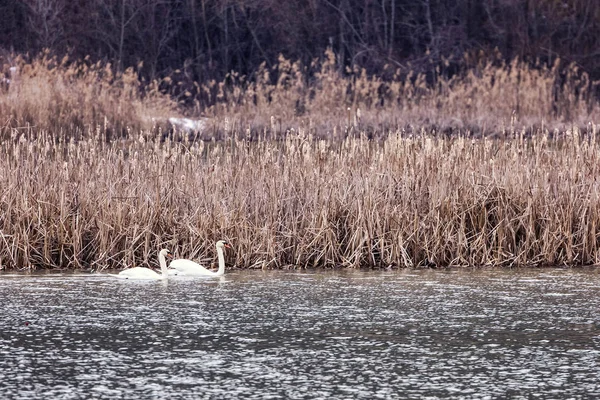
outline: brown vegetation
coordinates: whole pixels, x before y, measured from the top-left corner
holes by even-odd
[[[139,129],[153,122],[144,120],[146,115],[153,115],[157,118],[164,118],[176,112],[176,103],[157,89],[160,82],[155,81],[144,85],[135,71],[131,68],[121,73],[114,73],[111,64],[92,63],[87,60],[72,62],[66,57],[61,60],[43,53],[30,63],[19,57],[13,61],[13,70],[5,84],[0,87],[0,126],[3,130],[4,136],[12,129],[31,132],[49,131],[58,134],[79,137],[91,129],[95,130],[97,126],[102,126],[105,133],[115,132],[121,135],[128,129]]]
[[[385,135],[389,131],[400,129],[418,132],[422,129],[471,135],[496,135],[512,126],[542,127],[563,130],[573,124],[584,128],[600,110],[600,104],[593,94],[600,87],[600,82],[592,82],[588,75],[572,64],[562,70],[558,61],[552,66],[538,65],[532,66],[517,59],[508,64],[502,61],[477,63],[465,73],[447,77],[438,74],[431,83],[424,74],[396,72],[388,81],[376,76],[368,76],[364,70],[349,70],[344,74],[339,74],[337,59],[329,50],[310,80],[301,62],[292,63],[282,58],[272,69],[262,67],[255,82],[246,82],[232,74],[226,82],[203,85],[200,89],[208,94],[205,103],[213,105],[205,109],[206,114],[216,119],[226,117],[241,130],[261,131],[274,124],[282,131],[295,127],[301,127],[318,137],[343,137],[349,130],[365,132],[371,137]]]
[[[385,137],[388,132],[400,129],[417,133],[422,130],[475,136],[496,135],[512,127],[543,128],[564,130],[575,124],[583,129],[600,111],[600,104],[594,93],[600,86],[574,64],[561,69],[559,60],[552,66],[541,65],[532,66],[516,59],[507,64],[502,61],[477,62],[465,73],[447,77],[440,74],[431,82],[424,74],[395,72],[386,80],[366,74],[365,70],[350,70],[340,74],[338,61],[332,51],[327,51],[323,59],[308,66],[282,58],[271,68],[262,65],[255,81],[231,72],[224,81],[193,85],[192,92],[181,89],[182,82],[170,77],[145,83],[133,68],[115,74],[110,64],[92,63],[87,60],[76,62],[42,55],[31,62],[19,59],[9,85],[0,86],[0,124],[5,136],[10,129],[32,127],[34,131],[50,131],[79,137],[99,127],[110,137],[127,137],[128,131],[153,130],[152,136],[167,128],[166,119],[183,113],[193,116],[203,115],[210,118],[201,136],[206,139],[230,137],[234,131],[253,137],[266,134],[280,136],[290,129],[301,129],[318,138],[341,138],[350,133],[364,132],[370,137]]]
[[[236,249],[229,256],[229,265],[252,268],[311,267],[362,267],[579,265],[599,263],[600,189],[596,178],[600,173],[600,153],[596,139],[596,125],[587,132],[569,131],[562,139],[550,139],[548,132],[538,132],[529,140],[520,133],[511,140],[420,137],[408,137],[397,131],[381,142],[353,136],[340,141],[315,140],[303,132],[290,133],[284,141],[246,141],[233,138],[221,143],[150,141],[143,139],[105,143],[101,130],[78,143],[46,134],[28,140],[27,131],[1,143],[0,158],[0,258],[3,268],[111,268],[151,261],[157,248],[168,247],[189,258],[210,255],[216,238],[228,238]]]
[[[276,81],[215,83],[215,105],[205,112],[214,119],[204,136],[219,136],[221,141],[191,141],[189,136],[144,126],[152,115],[166,115],[176,109],[170,98],[157,89],[165,81],[143,86],[133,71],[113,76],[103,65],[66,64],[48,59],[22,65],[18,78],[0,92],[0,227],[0,268],[110,268],[152,262],[157,248],[168,247],[179,255],[194,258],[212,255],[215,239],[228,238],[236,250],[228,254],[228,264],[246,268],[474,266],[573,265],[599,263],[600,190],[596,178],[600,172],[597,127],[590,120],[599,105],[588,95],[592,83],[574,69],[533,68],[516,61],[508,65],[485,64],[458,78],[440,78],[430,87],[420,78],[399,77],[388,84],[362,74],[345,76],[339,75],[331,54],[310,84],[303,77],[300,65],[280,60]],[[473,138],[466,128],[472,126],[492,135]],[[439,135],[440,129],[455,127],[454,135]]]

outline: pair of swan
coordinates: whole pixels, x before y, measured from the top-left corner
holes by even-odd
[[[166,258],[172,259],[173,255],[169,250],[165,249],[160,250],[158,256],[161,269],[160,274],[146,267],[135,267],[121,271],[116,277],[124,279],[158,280],[167,279],[171,271],[175,271],[180,274],[188,276],[205,276],[218,277],[223,275],[225,271],[225,265],[223,249],[231,247],[226,240],[221,240],[216,243],[219,265],[218,272],[213,272],[203,267],[199,264],[193,261],[185,259],[177,259],[172,261],[170,265],[171,269],[167,268],[166,262]]]

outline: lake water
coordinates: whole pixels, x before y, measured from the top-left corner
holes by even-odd
[[[93,274],[0,275],[0,399],[58,398],[63,399],[179,399],[202,398],[288,399],[487,398],[600,398],[600,270],[541,270],[344,272],[232,272],[217,280],[175,278],[166,282],[134,282]]]

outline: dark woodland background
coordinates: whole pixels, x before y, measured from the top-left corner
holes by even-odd
[[[531,62],[553,63],[558,59],[566,63],[575,63],[594,80],[600,79],[600,0],[236,0],[0,0],[0,50],[5,54],[36,54],[45,49],[59,56],[67,54],[73,59],[89,58],[111,63],[118,71],[134,65],[145,78],[150,79],[171,74],[176,69],[181,69],[188,79],[203,82],[212,79],[223,79],[230,70],[250,76],[264,62],[267,67],[276,63],[279,55],[310,65],[312,60],[322,57],[326,48],[331,47],[343,67],[359,67],[385,78],[386,71],[400,70],[426,73],[437,68],[449,75],[468,64],[468,60],[497,57],[510,61],[516,57]]]

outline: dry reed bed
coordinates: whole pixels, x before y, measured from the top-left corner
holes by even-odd
[[[0,268],[119,268],[130,265],[155,264],[156,250],[166,246],[182,257],[213,258],[215,240],[229,238],[235,247],[227,256],[228,265],[244,268],[477,266],[585,265],[599,263],[600,195],[600,151],[595,124],[587,132],[569,131],[559,139],[550,138],[549,132],[539,132],[530,139],[518,134],[510,140],[421,137],[409,137],[397,132],[378,142],[352,136],[338,142],[317,140],[302,132],[291,132],[284,141],[259,140],[251,143],[237,138],[215,143],[147,141],[145,134],[136,139],[107,143],[101,130],[78,142],[40,132],[29,140],[25,134],[0,142]]]
[[[575,65],[558,60],[552,65],[534,64],[517,59],[507,62],[501,59],[476,61],[464,60],[464,70],[451,75],[438,68],[427,74],[389,67],[387,77],[367,75],[364,70],[346,68],[343,74],[335,54],[328,50],[323,58],[309,66],[280,57],[279,62],[271,68],[263,67],[251,80],[233,73],[223,82],[211,82],[198,86],[196,90],[204,99],[206,115],[214,118],[212,134],[224,128],[219,124],[226,116],[233,126],[243,130],[249,127],[253,131],[285,129],[299,126],[318,137],[344,137],[348,131],[366,131],[370,134],[402,129],[417,131],[423,127],[427,129],[471,131],[474,136],[494,135],[515,125],[565,130],[574,124],[584,128],[600,111],[600,105],[597,98],[600,82],[591,81],[588,75]]]
[[[232,72],[221,82],[190,82],[184,70],[158,81],[144,82],[132,68],[116,74],[110,64],[54,58],[44,54],[30,61],[18,59],[17,72],[9,85],[0,86],[0,136],[9,136],[11,129],[32,126],[36,129],[82,135],[100,125],[110,138],[126,136],[127,129],[158,129],[168,117],[176,117],[184,111],[191,117],[205,116],[210,118],[202,135],[206,138],[228,138],[232,132],[249,130],[252,135],[266,132],[281,135],[291,128],[300,128],[317,137],[344,138],[348,133],[365,132],[371,135],[402,129],[417,131],[423,127],[429,130],[471,132],[474,136],[494,135],[513,126],[524,126],[564,130],[574,124],[584,129],[600,112],[598,98],[599,82],[592,82],[584,71],[558,60],[552,65],[536,65],[516,59],[509,63],[498,60],[476,62],[465,60],[464,70],[450,76],[438,68],[427,75],[413,73],[409,70],[389,70],[386,77],[369,76],[362,70],[347,70],[343,73],[333,52],[329,52],[309,66],[281,58],[273,68],[264,67],[250,78]]]
[[[29,61],[18,56],[13,63],[15,72],[8,75],[11,79],[9,84],[0,85],[0,136],[9,136],[12,129],[20,129],[22,133],[30,126],[36,131],[45,130],[75,136],[81,136],[91,129],[102,126],[107,136],[121,137],[126,130],[152,126],[153,119],[158,120],[177,114],[177,102],[158,89],[161,82],[144,82],[133,68],[129,68],[122,72],[116,73],[110,63],[71,60],[67,57],[59,59],[45,53]],[[0,58],[0,72],[3,66]]]

